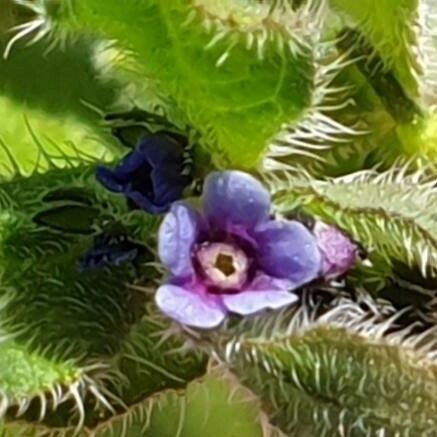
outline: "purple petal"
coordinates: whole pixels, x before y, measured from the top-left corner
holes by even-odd
[[[352,240],[337,228],[319,221],[316,223],[313,231],[319,248],[322,253],[323,261],[323,275],[327,278],[334,278],[342,275],[352,268],[356,263],[359,258],[359,248]]]
[[[164,265],[177,277],[188,277],[194,274],[191,256],[192,248],[198,237],[201,227],[201,216],[191,206],[183,202],[175,202],[172,206],[169,212],[165,217],[160,227],[158,237],[158,249],[159,257]]]
[[[148,212],[152,214],[160,214],[168,211],[170,205],[157,205],[152,202],[147,196],[138,191],[124,191],[124,195],[128,198],[139,208]]]
[[[141,167],[148,163],[147,156],[140,150],[136,149],[127,155],[118,163],[116,167],[112,169],[101,166],[97,167],[96,174],[97,179],[108,189],[114,191],[124,191],[127,183],[131,180],[132,174],[141,169]]]
[[[234,226],[243,226],[248,228],[252,228],[256,225],[268,219],[270,207],[270,195],[263,185],[257,180],[248,174],[240,171],[225,171],[211,173],[207,178],[204,185],[203,202],[205,214],[212,223],[222,229],[228,229]]]
[[[115,168],[97,167],[96,172],[96,177],[106,188],[112,191],[122,193],[132,201],[136,206],[154,214],[168,211],[171,203],[181,198],[185,187],[189,182],[187,176],[182,174],[183,170],[183,148],[176,140],[166,135],[159,135],[155,134],[142,138],[138,147],[122,159]]]
[[[162,168],[153,170],[151,175],[154,188],[154,198],[159,205],[167,205],[167,211],[171,203],[177,200],[181,199],[184,190],[189,182],[189,178],[185,175],[181,175],[182,168],[175,165],[169,164]]]
[[[287,279],[293,282],[295,288],[311,281],[317,277],[321,270],[321,255],[314,237],[306,227],[297,221],[287,221],[277,222],[271,221],[257,229],[256,237],[258,242],[258,261],[261,268],[269,275],[279,278]]]
[[[141,139],[137,150],[145,156],[152,167],[162,166],[168,163],[174,165],[178,165],[182,166],[183,162],[183,155],[184,149],[175,139],[166,135],[158,134],[146,136]]]
[[[107,189],[114,192],[123,192],[125,185],[125,183],[120,181],[116,176],[113,170],[99,165],[96,169],[96,177],[99,182]]]
[[[227,313],[217,296],[198,293],[172,284],[165,284],[160,287],[155,295],[155,299],[158,306],[163,312],[173,319],[185,325],[201,328],[213,328],[219,325],[224,319]]]
[[[151,172],[151,182],[153,186],[153,193],[148,193],[146,184],[139,188],[136,183],[132,185],[124,191],[125,196],[129,198],[140,208],[152,214],[158,214],[166,212],[170,209],[171,204],[181,198],[185,187],[188,181],[186,176],[180,174],[181,169],[177,169],[175,166],[169,165],[169,168],[156,169]],[[145,189],[145,194],[142,190]]]
[[[259,275],[247,289],[239,293],[233,294],[222,295],[222,299],[224,304],[229,311],[243,315],[249,315],[267,309],[277,309],[294,303],[299,299],[296,295],[287,291],[289,285],[288,281],[270,277],[266,275]]]

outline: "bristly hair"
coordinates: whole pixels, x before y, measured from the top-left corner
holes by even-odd
[[[52,28],[49,17],[47,16],[44,4],[40,1],[18,0],[14,0],[15,4],[28,10],[34,15],[33,19],[31,21],[17,25],[10,29],[10,32],[14,32],[15,34],[9,41],[6,46],[3,53],[3,58],[7,59],[16,43],[28,36],[33,36],[26,44],[28,46],[36,43],[49,34]]]
[[[270,1],[260,0],[255,12],[252,12],[252,19],[243,21],[236,26],[232,24],[234,20],[230,2],[222,1],[212,5],[205,5],[203,0],[194,0],[189,14],[184,24],[187,25],[197,18],[201,20],[205,29],[212,34],[212,38],[205,48],[207,50],[219,43],[225,42],[227,46],[223,53],[217,60],[217,66],[222,65],[230,55],[234,46],[238,43],[243,42],[249,51],[254,49],[259,59],[264,57],[268,45],[274,45],[279,52],[285,55],[288,51],[293,55],[310,48],[308,44],[308,37],[319,28],[325,5],[325,0],[313,0],[306,2],[296,10],[292,7],[289,1],[283,0]],[[249,10],[242,9],[240,13],[251,13]]]
[[[188,26],[196,19],[210,35],[212,39],[204,46],[206,51],[219,45],[223,49],[216,62],[217,67],[222,66],[232,55],[232,51],[237,44],[243,45],[259,59],[263,59],[268,51],[271,50],[285,57],[308,56],[313,52],[315,36],[319,34],[326,11],[327,5],[326,0],[311,0],[304,2],[297,8],[292,6],[289,0],[276,0],[272,1],[262,0],[258,1],[256,8],[245,10],[243,6],[236,10],[242,14],[251,14],[249,19],[235,25],[235,18],[231,7],[233,3],[226,0],[205,5],[203,0],[194,0],[190,6],[190,10],[183,25]],[[214,126],[204,126],[201,141],[202,145],[214,152],[212,156],[217,168],[227,168],[231,164],[221,144],[217,140]]]
[[[402,348],[415,354],[419,362],[436,364],[437,356],[437,331],[435,327],[428,329],[417,334],[415,330],[415,324],[404,326],[400,321],[401,317],[408,309],[401,311],[396,310],[390,303],[381,299],[375,300],[367,291],[358,289],[354,300],[341,294],[333,299],[327,309],[321,311],[321,307],[303,304],[296,309],[285,309],[274,314],[261,315],[247,319],[222,334],[218,333],[216,343],[220,346],[216,350],[217,355],[226,362],[230,363],[251,344],[255,347],[257,344],[282,343],[286,344],[288,340],[300,337],[313,330],[324,327],[329,328],[344,329],[349,333],[358,335],[364,339],[370,344],[378,344]],[[308,300],[305,290],[303,300]]]
[[[278,212],[285,212],[299,206],[321,218],[334,224],[345,230],[371,252],[376,251],[389,265],[394,258],[410,266],[418,266],[424,278],[437,276],[437,222],[433,213],[437,204],[436,180],[429,168],[417,170],[409,163],[403,165],[397,163],[388,171],[379,173],[374,170],[360,171],[344,177],[319,180],[315,180],[306,172],[301,170],[298,176],[283,172],[280,176],[269,174],[264,178],[273,195]]]
[[[344,125],[333,117],[333,113],[354,103],[351,97],[352,85],[337,86],[333,84],[337,76],[347,67],[355,63],[356,59],[351,56],[351,51],[341,54],[337,52],[336,41],[322,41],[322,33],[321,28],[313,36],[314,46],[312,52],[312,58],[315,71],[312,89],[312,97],[308,107],[297,122],[284,126],[281,132],[271,141],[260,167],[260,173],[268,177],[276,174],[279,178],[283,173],[294,174],[299,172],[298,157],[306,157],[305,166],[310,173],[318,173],[327,163],[335,162],[335,157],[331,153],[344,146],[348,146],[352,141],[365,135],[368,131],[358,124]]]
[[[9,29],[15,34],[9,41],[6,46],[3,53],[3,58],[7,59],[16,44],[20,41],[29,38],[25,45],[30,46],[37,43],[45,38],[49,40],[46,50],[47,55],[58,46],[63,50],[66,49],[68,41],[72,38],[72,34],[65,29],[57,25],[56,21],[49,11],[45,0],[11,0],[18,6],[26,9],[33,15],[33,19],[25,23],[20,24]],[[59,4],[69,15],[74,16],[73,5],[73,0],[65,0]]]
[[[421,61],[423,70],[423,74],[420,78],[421,96],[423,105],[428,108],[434,113],[437,109],[437,29],[437,3],[433,0],[421,0],[419,6],[419,52],[422,57]]]

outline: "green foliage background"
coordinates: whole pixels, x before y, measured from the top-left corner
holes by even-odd
[[[80,436],[223,437],[436,435],[437,201],[436,163],[437,153],[437,6],[430,0],[115,0],[0,0],[0,138],[0,436]],[[171,324],[154,307],[153,293],[163,274],[154,261],[158,219],[128,208],[123,198],[105,191],[94,178],[95,165],[116,162],[129,151],[119,135],[132,145],[142,133],[169,125],[189,137],[192,147],[192,173],[198,183],[213,168],[240,168],[257,174],[271,190],[276,212],[289,216],[318,218],[345,229],[367,252],[367,258],[341,282],[303,290],[300,305],[276,314],[267,313],[243,320],[234,318],[215,332],[192,332]],[[80,259],[100,232],[122,232],[150,248],[138,264],[82,272],[78,267]]]

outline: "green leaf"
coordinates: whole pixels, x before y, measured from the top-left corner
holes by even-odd
[[[121,47],[135,54],[137,72],[156,83],[162,94],[168,96],[187,114],[190,124],[203,135],[204,141],[220,159],[219,149],[233,165],[252,168],[257,164],[261,154],[285,124],[297,120],[310,103],[313,76],[312,53],[307,45],[313,20],[317,18],[316,7],[294,11],[288,6],[279,4],[272,8],[255,2],[235,2],[230,10],[228,1],[205,1],[199,2],[147,0],[122,4],[116,1],[75,1],[73,17],[64,5],[50,15],[53,26],[60,31],[82,32],[91,30],[109,39],[117,39]],[[297,25],[303,21],[306,26]]]
[[[35,223],[65,232],[80,233],[86,234],[94,232],[92,226],[98,216],[99,211],[96,208],[88,207],[81,205],[64,205],[41,211],[33,217]]]
[[[331,7],[346,18],[346,23],[359,30],[375,49],[382,59],[385,67],[393,70],[411,98],[418,98],[420,93],[419,88],[420,84],[417,78],[420,70],[419,61],[414,51],[415,46],[417,48],[419,35],[415,27],[419,17],[419,0],[365,0],[358,2],[353,2],[346,0],[330,0]]]
[[[0,406],[10,407],[6,418],[12,420],[18,410],[30,423],[43,417],[45,426],[53,428],[85,424],[92,426],[107,418],[110,411],[121,412],[126,405],[138,402],[157,392],[171,388],[184,388],[188,381],[205,373],[205,357],[198,353],[177,353],[181,340],[159,341],[169,329],[166,323],[152,314],[156,311],[151,302],[159,274],[150,264],[154,255],[147,251],[132,263],[126,263],[120,266],[104,266],[93,269],[80,267],[80,260],[94,244],[94,238],[102,232],[127,235],[131,240],[154,246],[157,220],[141,211],[130,211],[123,196],[109,193],[95,181],[94,167],[86,168],[54,170],[28,177],[19,177],[0,186],[0,271],[1,275],[0,296],[5,301],[0,310],[1,352],[0,366],[4,363],[0,385]],[[21,376],[15,379],[17,367]]]
[[[435,277],[437,265],[437,219],[435,212],[437,197],[434,178],[423,171],[408,174],[406,167],[379,174],[372,171],[365,171],[329,181],[316,181],[297,179],[286,181],[272,181],[272,190],[277,193],[275,202],[279,211],[288,213],[297,208],[331,223],[345,230],[369,252],[370,259],[377,264],[381,262],[391,265],[395,261],[417,269],[425,276]]]
[[[30,424],[26,422],[13,422],[15,423],[4,424],[0,423],[0,436],[3,437],[60,437],[61,435],[65,437],[69,436],[67,432],[62,434],[61,430],[57,435],[55,431],[53,432],[42,425]],[[74,431],[71,429],[70,436],[74,435]]]
[[[378,55],[374,53],[374,48],[366,43],[359,31],[347,29],[341,33],[338,44],[339,48],[345,53],[348,53],[351,58],[355,60],[354,64],[362,73],[368,82],[373,88],[379,99],[387,111],[398,124],[405,124],[411,122],[416,116],[420,114],[420,108],[410,99],[392,71],[384,67],[381,59]]]
[[[111,418],[95,428],[88,428],[77,434],[75,428],[52,428],[22,422],[10,423],[4,426],[2,437],[43,437],[71,437],[75,435],[79,437],[107,437],[112,436],[141,437],[202,437],[206,435],[217,437],[270,437],[279,436],[273,429],[263,432],[265,419],[264,415],[259,411],[259,404],[254,396],[223,369],[214,369],[210,374],[189,384],[186,390],[178,392],[173,390],[164,391],[134,405],[127,412]]]
[[[69,401],[75,402],[79,422],[84,420],[83,401],[87,392],[87,387],[99,387],[96,397],[100,401],[103,396],[97,375],[106,367],[105,359],[117,350],[132,323],[136,320],[136,297],[128,292],[128,284],[133,281],[135,274],[133,267],[125,266],[115,269],[103,268],[97,271],[81,271],[79,267],[80,258],[93,246],[93,235],[85,235],[59,232],[53,223],[45,223],[43,227],[34,220],[42,208],[50,208],[51,200],[42,201],[50,187],[71,186],[86,193],[91,192],[90,198],[99,199],[98,188],[95,183],[92,169],[75,169],[71,170],[57,170],[3,184],[0,188],[2,209],[0,220],[0,268],[1,276],[0,295],[5,302],[0,313],[1,326],[4,333],[4,341],[1,345],[5,368],[1,374],[6,376],[11,372],[11,378],[0,381],[0,391],[9,405],[23,404],[22,415],[28,408],[32,415],[36,408],[30,401],[37,395],[41,398],[38,414],[44,417],[47,412],[47,405],[55,405]],[[99,213],[95,221],[96,228],[105,218],[104,208]],[[20,378],[12,378],[14,369],[20,369]],[[93,362],[96,372],[85,371]]]
[[[345,435],[355,436],[384,434],[391,435],[400,434],[421,435],[436,427],[437,397],[436,368],[432,345],[435,339],[433,333],[414,337],[406,331],[396,333],[393,320],[388,320],[381,316],[369,317],[359,304],[348,301],[344,301],[316,320],[304,309],[296,313],[284,312],[271,318],[270,322],[260,317],[257,334],[247,328],[221,346],[222,353],[243,383],[262,398],[264,407],[278,426],[288,435],[336,435],[339,429]]]
[[[115,377],[111,380],[112,389],[126,404],[131,405],[144,399],[156,392],[171,388],[184,388],[187,382],[205,373],[207,361],[205,355],[199,351],[184,348],[183,338],[173,336],[168,339],[168,325],[162,321],[153,317],[153,309],[149,304],[149,310],[147,315],[131,329],[119,351],[111,361],[111,366],[114,370]]]
[[[53,48],[48,55],[48,44],[39,43],[22,50],[17,50],[6,60],[0,58],[0,117],[8,122],[0,126],[0,179],[12,179],[16,174],[29,175],[36,172],[42,172],[55,168],[74,168],[90,162],[112,161],[123,153],[109,132],[103,128],[101,116],[102,112],[113,109],[120,89],[115,81],[108,80],[104,82],[99,79],[97,70],[93,64],[93,42],[82,37],[73,41],[67,39],[65,49],[58,47]],[[2,47],[0,38],[0,52]]]
[[[420,165],[426,166],[431,162],[435,163],[437,158],[437,116],[434,112],[420,117],[416,117],[411,123],[400,125],[396,127],[396,133],[404,151],[406,152],[407,156],[417,156],[417,159]],[[390,143],[387,147],[391,147]]]
[[[179,393],[172,391],[165,392],[133,407],[127,414],[112,419],[95,430],[95,435],[101,437],[118,436],[125,432],[126,437],[135,437],[141,435],[145,437],[172,437],[176,436],[185,437],[198,437],[209,435],[216,437],[263,437],[258,401],[249,391],[241,387],[235,379],[221,371],[190,383],[184,393]]]
[[[51,399],[52,402],[63,402],[62,397],[72,396],[73,392],[68,393],[63,387],[73,387],[80,383],[85,371],[76,366],[72,362],[50,360],[36,352],[30,352],[25,345],[10,341],[0,344],[0,384],[2,409],[0,415],[4,415],[8,407],[15,404],[21,414],[28,406],[30,399],[39,397],[41,404],[41,414],[44,415],[47,401],[44,400],[46,393],[51,390],[57,395],[58,399]]]
[[[57,170],[27,178],[19,178],[2,186],[2,210],[0,252],[0,266],[2,274],[2,289],[4,293],[12,291],[13,297],[5,311],[10,329],[14,332],[14,326],[25,327],[24,340],[28,335],[35,343],[36,348],[56,350],[56,355],[69,354],[76,358],[111,353],[130,325],[129,320],[133,315],[134,297],[128,293],[127,286],[136,276],[133,267],[126,266],[109,271],[105,268],[94,271],[80,271],[80,261],[85,252],[93,247],[94,236],[105,229],[104,225],[108,219],[115,223],[120,222],[123,209],[127,215],[127,207],[122,198],[107,193],[96,183],[92,169]],[[92,216],[87,215],[87,223],[76,222],[80,217],[59,217],[48,217],[47,210],[57,211],[58,202],[41,200],[51,189],[57,190],[62,185],[84,190],[96,204]],[[85,235],[75,233],[79,225],[87,225]],[[73,232],[59,232],[60,226],[63,231],[74,225]],[[147,229],[147,216],[143,215],[143,225]],[[103,197],[109,206],[104,208]]]

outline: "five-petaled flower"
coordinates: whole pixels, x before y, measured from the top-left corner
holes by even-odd
[[[176,137],[168,135],[164,132],[148,136],[142,138],[135,150],[130,153],[113,169],[105,167],[98,167],[96,171],[96,177],[108,190],[124,194],[135,206],[153,214],[167,212],[173,202],[181,198],[184,190],[189,182],[189,178],[183,174],[184,154],[183,146],[177,141]]]
[[[313,234],[300,222],[288,220],[276,221],[270,217],[270,195],[258,180],[245,173],[237,171],[226,171],[210,173],[205,182],[203,193],[203,215],[183,201],[174,203],[162,223],[159,232],[159,257],[171,274],[169,280],[159,287],[155,297],[158,307],[170,317],[182,324],[200,328],[214,328],[221,323],[229,312],[244,315],[252,314],[266,309],[276,309],[295,303],[299,298],[292,291],[312,281],[320,275],[322,268],[322,255]]]

